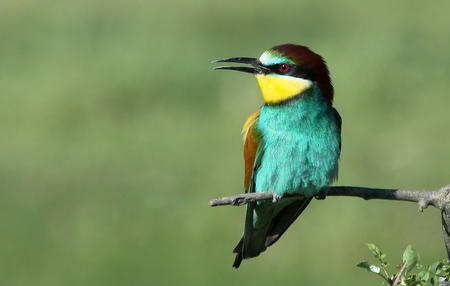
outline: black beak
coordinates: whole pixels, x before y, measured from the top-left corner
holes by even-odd
[[[214,68],[214,69],[219,70],[224,70],[224,69],[240,71],[249,73],[254,74],[262,74],[270,72],[269,68],[264,67],[258,59],[245,57],[239,57],[235,58],[229,58],[218,60],[213,61],[212,63],[216,63],[229,62],[247,64],[252,65],[252,67],[240,66],[223,66]]]

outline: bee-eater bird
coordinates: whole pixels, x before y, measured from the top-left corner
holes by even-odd
[[[251,66],[228,66],[215,68],[241,71],[255,75],[263,96],[265,104],[249,117],[243,126],[244,142],[245,182],[245,192],[272,192],[274,198],[272,202],[265,202],[248,203],[243,236],[233,251],[236,255],[233,267],[238,268],[243,259],[255,257],[277,241],[308,205],[314,196],[324,196],[322,189],[336,179],[338,174],[338,163],[341,147],[341,118],[337,111],[332,107],[333,91],[328,69],[322,57],[303,45],[284,44],[272,48],[264,52],[258,59],[244,57],[223,59],[214,62],[227,62],[247,64]],[[300,194],[304,196],[281,199],[285,194]]]

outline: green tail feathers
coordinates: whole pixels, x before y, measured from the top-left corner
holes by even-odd
[[[249,258],[258,256],[262,252],[268,247],[275,243],[303,211],[308,205],[312,198],[305,198],[301,199],[295,198],[290,199],[285,199],[275,203],[270,202],[254,203],[248,203],[244,235],[232,252],[237,254],[232,267],[238,268],[243,260]]]

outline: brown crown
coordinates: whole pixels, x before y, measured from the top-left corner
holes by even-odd
[[[287,57],[293,61],[298,65],[304,65],[310,69],[314,72],[314,81],[316,81],[323,95],[331,105],[333,100],[333,88],[329,74],[327,66],[324,60],[320,55],[315,53],[305,46],[290,44],[282,44],[270,49],[279,53],[283,56]]]

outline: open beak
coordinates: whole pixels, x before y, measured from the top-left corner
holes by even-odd
[[[268,68],[264,67],[258,59],[245,57],[238,57],[236,58],[229,58],[218,60],[213,61],[212,63],[218,63],[227,62],[238,63],[247,64],[251,65],[251,67],[245,66],[224,66],[216,67],[213,69],[220,70],[224,70],[224,69],[240,71],[249,73],[254,74],[263,74],[271,72]]]

